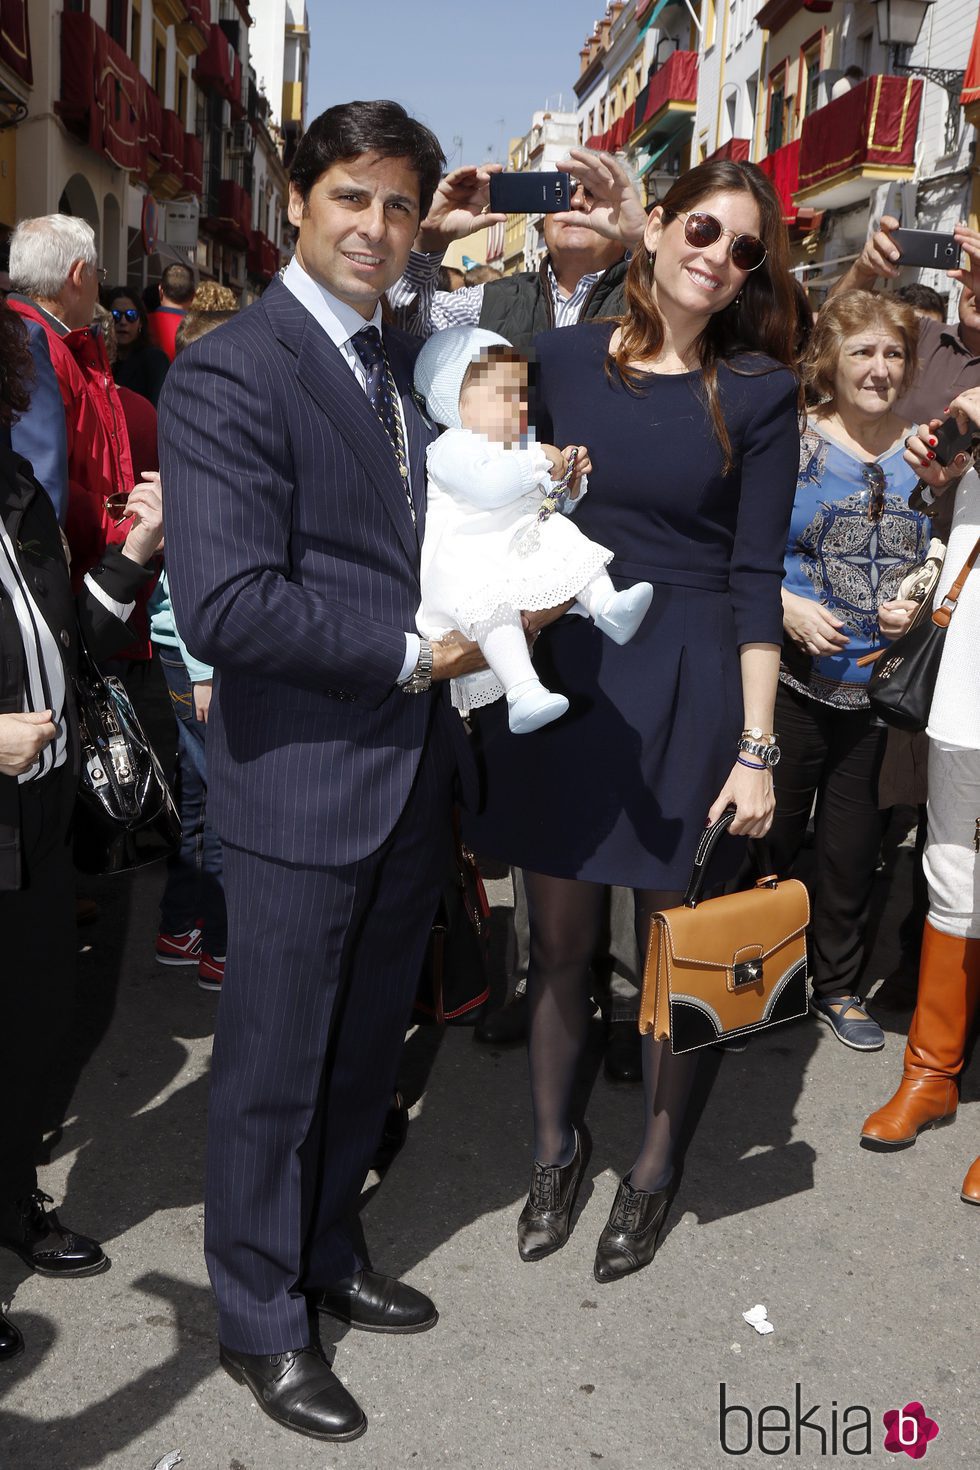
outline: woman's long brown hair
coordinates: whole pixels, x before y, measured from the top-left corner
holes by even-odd
[[[695,210],[709,195],[720,192],[750,193],[760,212],[760,237],[768,250],[764,265],[747,274],[737,299],[711,316],[696,345],[712,424],[723,453],[725,474],[733,468],[732,447],[718,391],[718,364],[744,353],[763,354],[795,371],[795,338],[797,330],[797,308],[789,266],[788,238],[780,201],[769,179],[753,164],[720,161],[701,164],[678,179],[661,203],[666,217]],[[626,387],[636,388],[642,376],[628,365],[633,360],[650,361],[656,358],[665,342],[665,326],[654,297],[652,263],[645,248],[636,251],[628,268],[625,284],[627,311],[621,321],[619,345],[612,359]]]

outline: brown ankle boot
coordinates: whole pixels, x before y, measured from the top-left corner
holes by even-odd
[[[903,1078],[893,1099],[865,1121],[860,1138],[869,1147],[890,1148],[911,1145],[921,1130],[953,1121],[957,1105],[957,1077],[962,1068],[967,1040],[980,996],[980,940],[956,937],[937,930],[927,920],[924,930],[917,1003],[905,1052]]]
[[[964,1181],[961,1193],[961,1197],[965,1202],[976,1205],[980,1205],[980,1157],[978,1157],[968,1171]]]

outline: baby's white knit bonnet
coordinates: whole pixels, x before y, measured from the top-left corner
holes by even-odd
[[[437,331],[427,340],[416,360],[414,374],[415,390],[424,398],[428,414],[437,424],[456,429],[460,428],[459,403],[461,389],[468,368],[489,347],[512,346],[505,338],[479,327],[457,326]]]

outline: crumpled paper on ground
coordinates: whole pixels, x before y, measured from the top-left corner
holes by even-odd
[[[757,1304],[750,1309],[742,1313],[743,1319],[761,1335],[765,1335],[774,1331],[774,1326],[769,1320],[766,1306],[762,1304]]]
[[[152,1470],[175,1470],[176,1466],[182,1463],[182,1453],[178,1450],[173,1450],[165,1455],[157,1461]]]

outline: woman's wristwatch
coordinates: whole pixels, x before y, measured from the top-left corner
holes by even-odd
[[[769,769],[774,768],[779,762],[781,753],[774,734],[754,728],[744,731],[738,743],[738,751],[742,754],[750,755],[761,761],[763,765]]]
[[[430,641],[424,638],[420,638],[420,649],[418,661],[412,674],[400,684],[401,690],[408,694],[417,694],[429,691],[432,683],[433,655],[432,645]]]

